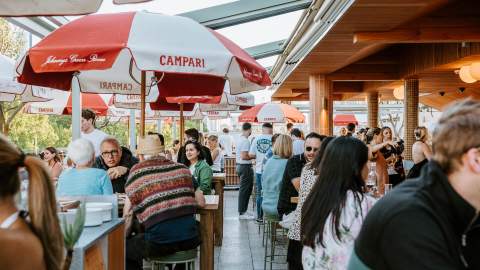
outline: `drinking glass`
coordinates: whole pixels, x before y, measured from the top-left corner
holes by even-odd
[[[384,189],[384,194],[386,194],[392,190],[392,184],[385,184]]]

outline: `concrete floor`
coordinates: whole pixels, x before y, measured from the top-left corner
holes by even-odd
[[[237,210],[238,191],[225,191],[224,218],[224,235],[222,247],[215,247],[215,269],[236,270],[255,270],[264,269],[264,248],[262,244],[262,232],[259,233],[258,225],[252,220],[239,220]],[[274,260],[278,263],[273,263],[273,269],[287,269],[286,259],[284,257]],[[286,254],[286,245],[277,245],[276,254]],[[251,199],[249,207],[249,211],[254,213]],[[270,269],[268,263],[266,269]]]

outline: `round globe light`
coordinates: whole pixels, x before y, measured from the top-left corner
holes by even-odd
[[[403,100],[404,98],[404,86],[399,86],[401,87],[396,88],[393,90],[393,94],[396,99]]]
[[[468,83],[472,83],[476,82],[476,78],[475,80],[470,74],[470,66],[463,66],[460,68],[459,75],[460,78],[463,82]]]
[[[470,65],[470,74],[472,78],[476,80],[480,80],[480,62],[475,62]]]

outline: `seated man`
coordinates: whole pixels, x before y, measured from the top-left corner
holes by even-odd
[[[112,182],[113,189],[114,193],[125,193],[125,185],[129,172],[133,165],[138,164],[138,159],[134,156],[128,148],[120,146],[120,143],[114,137],[108,137],[102,141],[100,145],[101,153],[96,159],[93,167],[101,169],[106,170]]]
[[[277,206],[277,210],[280,217],[282,217],[289,214],[296,209],[297,204],[291,202],[291,197],[298,197],[298,192],[300,185],[300,179],[302,170],[306,163],[311,162],[314,158],[317,152],[320,147],[323,136],[313,132],[306,136],[303,154],[295,155],[288,160],[284,172]],[[303,247],[302,242],[290,239],[289,241],[287,253],[287,259],[290,269],[301,269],[301,261],[297,260],[303,256],[301,256]]]
[[[145,232],[136,235],[128,239],[126,243],[127,270],[134,269],[142,269],[142,259],[167,255],[180,251],[194,249],[200,244],[199,234],[196,223],[195,216],[196,207],[205,205],[203,194],[200,190],[195,191],[195,184],[189,169],[185,165],[174,162],[166,158],[164,154],[164,146],[157,135],[149,135],[140,139],[137,154],[143,155],[145,159],[132,168],[125,187],[127,196],[124,211],[126,222],[127,234],[131,223],[131,218],[134,213],[140,223],[145,228]]]

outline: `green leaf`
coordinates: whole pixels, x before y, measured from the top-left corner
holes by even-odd
[[[82,202],[81,205],[77,211],[75,216],[75,220],[73,224],[67,224],[66,217],[63,217],[62,224],[63,224],[62,228],[62,232],[64,237],[64,242],[67,250],[72,250],[75,245],[78,241],[83,231],[85,220],[86,210],[85,206],[85,202]]]

